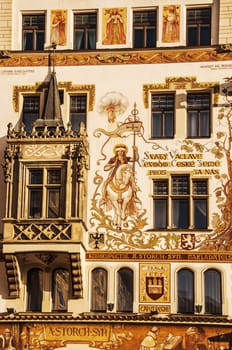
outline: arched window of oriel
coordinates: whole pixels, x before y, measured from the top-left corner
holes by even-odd
[[[133,312],[133,272],[131,269],[127,268],[121,268],[117,273],[117,312]]]
[[[27,298],[28,296],[27,303],[27,311],[41,312],[42,310],[43,289],[43,274],[42,270],[37,268],[33,268],[28,271],[27,278]]]
[[[178,296],[178,312],[181,313],[194,313],[194,273],[190,270],[185,268],[178,271],[178,288],[178,292],[177,290]]]
[[[66,269],[60,268],[59,268],[53,271],[53,291],[52,295],[53,303],[53,311],[67,311],[68,307],[69,289],[69,282],[70,280],[69,273]]]
[[[221,282],[221,273],[217,270],[213,269],[209,269],[205,271],[204,275],[204,279],[205,301],[205,313],[216,314],[221,314],[222,312],[222,303]]]
[[[91,293],[92,291],[91,300],[91,311],[100,312],[105,312],[107,308],[107,272],[105,269],[101,268],[95,268],[92,272],[91,276],[92,278],[92,288]]]

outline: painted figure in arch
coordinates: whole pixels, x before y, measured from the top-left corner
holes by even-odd
[[[113,209],[114,213],[113,224],[119,230],[121,230],[122,226],[126,227],[128,226],[126,219],[128,215],[136,215],[136,204],[139,200],[138,201],[137,194],[138,188],[135,182],[134,171],[134,167],[132,164],[139,160],[137,147],[133,146],[134,153],[133,158],[128,156],[127,157],[128,147],[124,144],[119,144],[114,147],[114,151],[115,155],[112,157],[104,167],[104,171],[109,171],[109,174],[103,185],[102,198],[99,204],[105,206],[106,211]]]
[[[108,14],[108,19],[106,20],[105,37],[103,40],[103,45],[124,44],[126,43],[126,37],[124,29],[124,21],[123,17],[120,12],[122,11],[122,9],[112,8],[114,9],[105,10],[105,14]]]
[[[179,20],[180,22],[179,13],[179,6],[172,5],[170,6],[165,6],[163,12],[163,32],[162,41],[165,42],[175,42],[179,41]]]

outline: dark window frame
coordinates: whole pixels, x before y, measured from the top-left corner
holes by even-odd
[[[212,33],[211,34],[212,26],[211,22],[212,20],[212,11],[211,7],[197,7],[195,8],[189,8],[187,9],[186,20],[186,31],[187,39],[186,37],[188,47],[206,46],[210,46],[211,45],[211,41]],[[206,33],[207,28],[208,29],[208,33]]]
[[[212,97],[210,92],[191,92],[193,91],[187,93],[187,138],[209,138],[211,134],[211,111]],[[193,102],[195,98],[195,103]]]
[[[25,131],[30,132],[32,129],[33,124],[39,117],[40,119],[41,112],[41,108],[40,104],[41,102],[41,98],[40,94],[26,94],[28,95],[23,95],[23,99],[22,116],[22,121],[25,127]]]
[[[28,182],[27,186],[28,196],[28,219],[56,219],[65,217],[65,206],[61,204],[64,203],[65,199],[65,169],[63,165],[57,166],[44,164],[43,169],[42,166],[37,168],[31,167],[28,168]],[[53,183],[49,182],[48,175],[56,171],[60,171],[60,182]],[[41,181],[37,181],[36,179],[34,183],[32,180],[33,173],[36,177],[36,172],[41,173]],[[55,201],[50,197],[51,193],[54,195],[55,192]],[[56,194],[58,194],[58,199],[56,195]]]
[[[44,13],[23,13],[22,16],[22,50],[25,51],[42,51],[44,50],[44,46],[46,35],[46,17]]]
[[[214,314],[221,315],[222,313],[222,278],[221,273],[219,270],[212,268],[208,268],[204,273],[204,295],[205,313],[210,314]]]
[[[155,9],[152,9],[148,10],[137,10],[133,11],[133,48],[155,48],[157,43],[157,10]]]
[[[191,227],[197,230],[204,230],[208,229],[208,222],[209,218],[208,211],[208,202],[209,196],[208,179],[204,178],[192,178],[187,174],[172,174],[169,178],[153,179],[153,197],[154,229],[160,230],[169,228],[174,229],[188,229]]]
[[[37,312],[41,312],[42,310],[43,294],[43,270],[39,268],[31,268],[27,273],[27,311]]]
[[[55,312],[67,312],[68,308],[68,301],[70,297],[70,275],[69,271],[65,268],[58,267],[52,271],[52,310]]]
[[[80,12],[74,13],[74,30],[73,34],[74,38],[74,50],[92,50],[96,49],[97,37],[97,11],[93,12]],[[78,35],[79,32],[79,37]]]
[[[177,311],[178,313],[189,314],[194,314],[195,289],[195,286],[194,273],[191,269],[187,268],[181,268],[177,273],[177,296],[178,300],[177,301]]]
[[[152,93],[151,96],[151,138],[156,139],[163,139],[168,138],[166,139],[174,138],[175,130],[175,93],[167,92],[162,93]]]
[[[97,267],[92,270],[91,275],[91,311],[94,312],[106,312],[107,310],[108,285],[108,273],[106,269],[98,267]]]
[[[134,277],[133,270],[129,268],[123,267],[124,268],[120,268],[117,272],[117,312],[133,312],[133,302],[134,294],[133,296],[134,284]]]
[[[88,102],[88,98],[87,94],[83,93],[82,94],[80,93],[81,94],[70,95],[70,103],[69,116],[72,127],[73,130],[78,131],[80,130],[81,122],[86,129],[87,126],[87,114]]]

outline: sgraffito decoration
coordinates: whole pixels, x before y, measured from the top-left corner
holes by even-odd
[[[101,148],[101,157],[97,162],[100,166],[104,160],[103,171],[107,173],[107,177],[101,175],[99,171],[96,171],[94,181],[96,188],[92,202],[92,212],[93,216],[91,220],[91,224],[98,222],[97,233],[102,229],[117,233],[129,233],[137,232],[145,226],[146,222],[144,216],[146,212],[143,208],[138,193],[140,189],[137,183],[136,174],[136,164],[139,160],[138,149],[136,143],[136,138],[142,136],[143,128],[142,123],[137,116],[138,112],[135,106],[130,116],[113,130],[96,129],[94,133],[95,137],[105,136],[106,140]],[[113,155],[107,160],[105,149],[109,145],[114,145],[112,149]]]
[[[50,36],[50,43],[62,46],[65,46],[67,41],[66,36],[67,16],[67,11],[65,10],[52,10],[51,13],[51,17]]]
[[[154,316],[154,320],[149,324],[144,323],[137,325],[133,323],[129,324],[92,323],[69,322],[61,323],[38,323],[22,324],[20,331],[15,327],[8,324],[2,324],[0,331],[0,348],[3,350],[11,350],[30,349],[37,350],[72,349],[75,344],[83,350],[91,349],[116,350],[129,350],[133,348],[140,350],[194,350],[198,349],[207,350],[227,349],[231,348],[232,340],[231,326],[209,326],[201,325],[197,322],[184,325],[167,323],[163,325],[156,321]]]
[[[222,106],[215,120],[217,120],[217,130],[210,140],[178,139],[169,144],[158,140],[146,141],[143,131],[143,124],[138,115],[136,104],[130,116],[122,122],[117,122],[118,117],[126,108],[127,104],[124,98],[120,99],[120,93],[117,99],[104,98],[101,107],[103,112],[108,113],[108,129],[96,129],[94,133],[95,137],[103,139],[94,179],[95,190],[92,199],[91,216],[90,221],[91,227],[89,241],[91,248],[103,248],[113,250],[124,249],[186,251],[229,251],[232,247],[232,169],[231,164],[232,134],[231,127],[232,109],[231,88],[232,78],[227,78],[224,85],[219,86],[219,83],[198,83],[194,77],[178,79],[170,78],[167,84],[178,89],[190,87],[211,89],[214,103],[219,104],[219,95],[222,102]],[[192,233],[188,229],[176,230],[173,225],[160,232],[148,228],[147,203],[142,201],[141,189],[138,185],[138,177],[146,175],[153,178],[161,175],[169,178],[172,171],[179,173],[184,171],[196,180],[203,176],[208,178],[212,187],[212,196],[207,188],[207,195],[211,195],[214,199],[214,205],[207,220],[207,225],[200,230],[195,230],[191,225]],[[144,98],[145,102],[148,91],[153,85],[145,85]],[[145,149],[142,155],[140,149]],[[120,101],[123,101],[120,109]],[[116,101],[114,105],[111,101]],[[140,147],[143,143],[144,147]]]
[[[178,5],[169,5],[163,7],[163,24],[162,41],[165,43],[171,43],[178,42],[180,39],[180,6]]]
[[[212,222],[211,222],[213,229],[212,233],[205,235],[204,239],[197,244],[197,248],[201,250],[229,251],[232,247],[232,167],[231,160],[232,156],[231,152],[232,148],[232,130],[231,126],[232,120],[232,100],[231,96],[232,82],[232,78],[225,78],[225,82],[224,89],[222,86],[222,92],[224,95],[224,106],[220,108],[217,118],[219,127],[216,133],[216,138],[214,143],[207,144],[200,143],[193,140],[184,140],[181,149],[188,153],[201,152],[205,154],[208,153],[212,154],[217,161],[225,161],[225,167],[214,175],[215,180],[217,181],[217,185],[213,191],[216,198],[216,204],[219,211],[212,214]]]
[[[103,9],[103,37],[102,44],[105,45],[112,45],[125,44],[126,42],[126,8],[106,8],[108,9]]]
[[[204,68],[215,69],[222,67],[229,69],[231,69],[231,56],[231,48],[229,51],[224,45],[219,48],[208,48],[191,50],[187,49],[164,50],[158,49],[149,51],[143,50],[129,51],[131,50],[117,52],[108,50],[106,52],[99,50],[92,52],[72,52],[71,56],[69,52],[56,52],[56,66],[73,66],[110,65],[133,64],[155,64],[200,62]],[[4,58],[0,56],[0,67],[9,67],[1,74],[11,75],[15,75],[33,71],[32,67],[39,66],[43,66],[47,67],[49,63],[49,57],[48,53],[33,53],[33,55],[25,52],[15,52]],[[17,67],[30,67],[26,70],[20,71]],[[219,63],[223,60],[223,64]]]

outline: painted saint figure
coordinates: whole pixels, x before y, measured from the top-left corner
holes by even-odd
[[[124,20],[121,14],[120,13],[120,9],[114,8],[107,11],[105,12],[109,14],[109,17],[106,22],[106,35],[104,39],[103,40],[103,45],[122,44],[126,44],[126,36],[124,30]]]
[[[163,36],[162,38],[163,42],[174,42],[179,41],[179,19],[178,6],[168,6],[167,9],[167,13],[166,11],[166,7],[164,8],[163,25]]]
[[[66,26],[66,22],[64,14],[63,15],[61,11],[55,11],[53,16],[52,19],[51,28],[50,41],[51,43],[55,43],[57,45],[65,45],[66,43],[66,32],[65,34]]]
[[[134,153],[133,159],[127,155],[128,149],[126,145],[120,144],[114,147],[115,156],[111,158],[108,163],[104,166],[104,170],[109,172],[108,178],[105,181],[103,185],[102,198],[99,204],[105,206],[106,211],[114,210],[114,214],[113,225],[120,231],[122,226],[127,227],[128,225],[126,219],[128,215],[136,215],[136,203],[139,202],[137,195],[138,188],[135,182],[134,173],[133,167],[131,163],[133,163],[138,160],[138,151],[136,146],[133,147]]]

